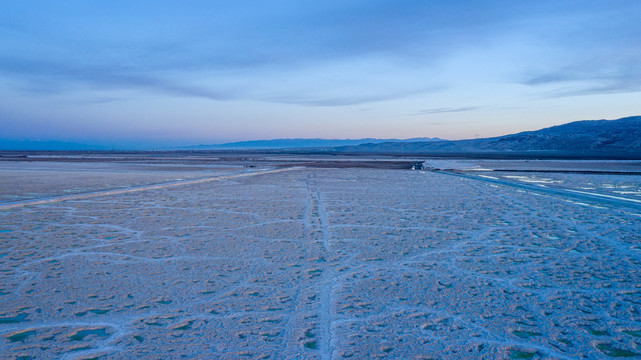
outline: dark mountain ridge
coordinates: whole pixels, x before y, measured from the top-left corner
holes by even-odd
[[[586,120],[550,127],[535,131],[527,131],[515,134],[489,138],[461,140],[449,140],[426,142],[389,143],[373,144],[365,144],[357,146],[336,148],[336,152],[363,152],[417,154],[507,154],[514,153],[534,155],[565,155],[632,158],[641,158],[641,116],[633,116],[615,120]]]
[[[230,150],[251,149],[256,150],[279,149],[325,148],[330,148],[340,146],[356,146],[362,144],[374,144],[390,142],[392,143],[399,142],[416,142],[439,141],[443,139],[435,138],[420,137],[422,138],[404,139],[378,139],[374,138],[352,139],[333,139],[311,138],[276,139],[268,140],[256,140],[206,145],[191,146],[181,147],[181,149],[206,150]]]

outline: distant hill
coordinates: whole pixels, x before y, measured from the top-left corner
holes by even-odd
[[[303,152],[346,153],[374,153],[432,155],[482,155],[503,157],[508,156],[575,157],[618,158],[641,159],[641,116],[634,116],[615,120],[595,120],[579,121],[537,130],[490,138],[461,140],[445,140],[437,138],[416,138],[403,140],[366,138],[362,139],[282,139],[235,142],[222,144],[175,147],[158,147],[163,150],[255,150]],[[109,151],[115,147],[59,141],[20,141],[0,139],[0,150],[18,150],[37,151],[41,150],[84,151],[90,150]],[[120,145],[120,151],[129,147]]]
[[[438,141],[443,140],[438,138],[416,138],[403,140],[397,139],[377,139],[373,138],[355,139],[322,139],[318,138],[308,139],[295,138],[295,139],[256,140],[250,141],[234,142],[221,144],[205,145],[182,147],[179,149],[208,150],[255,150],[290,149],[313,148],[330,148],[340,146],[355,146],[368,143],[370,144],[406,142],[421,142]]]
[[[116,150],[120,151],[133,150],[150,150],[154,148],[161,151],[184,150],[264,150],[297,149],[313,148],[326,149],[339,146],[358,145],[366,143],[401,142],[409,141],[415,142],[439,141],[443,139],[423,137],[403,140],[395,139],[377,139],[373,138],[357,139],[286,139],[260,140],[226,143],[222,144],[182,146],[178,147],[146,144],[137,144],[133,145],[121,144],[110,146],[61,141],[21,140],[12,140],[0,139],[0,151],[103,151]]]
[[[357,146],[339,147],[334,150],[338,152],[358,152],[424,154],[516,154],[555,156],[589,156],[608,157],[641,158],[641,115],[614,120],[608,120],[578,121],[534,131],[528,131],[515,134],[489,138],[449,141],[449,140],[422,142],[363,144]]]

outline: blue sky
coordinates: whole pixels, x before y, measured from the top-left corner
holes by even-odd
[[[74,141],[123,146],[201,144],[241,140],[295,137],[356,138],[405,138],[423,136],[456,139],[499,135],[585,119],[612,119],[641,113],[641,2],[637,0],[591,1],[428,1],[393,0],[309,1],[304,0],[220,1],[24,1],[4,0],[0,6],[0,138]]]

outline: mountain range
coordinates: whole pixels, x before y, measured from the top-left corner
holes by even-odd
[[[208,145],[203,145],[184,147],[184,149],[199,150],[245,150],[292,149],[315,148],[331,148],[343,146],[357,146],[363,144],[398,143],[403,142],[421,142],[440,141],[443,139],[422,137],[421,138],[403,139],[378,139],[374,138],[352,139],[327,139],[317,138],[307,139],[303,138],[287,139],[257,140]]]
[[[578,121],[534,131],[527,131],[515,134],[488,138],[460,140],[445,140],[437,138],[416,138],[403,140],[366,138],[362,139],[287,139],[259,140],[210,145],[202,145],[156,149],[168,151],[194,150],[198,151],[221,150],[252,150],[323,153],[366,153],[431,155],[435,156],[444,155],[530,156],[561,157],[589,157],[641,159],[641,116],[632,116],[614,120],[592,120]],[[0,150],[21,150],[34,151],[39,150],[96,151],[123,150],[118,147],[114,147],[57,141],[17,141],[0,139]]]
[[[534,131],[528,131],[515,134],[489,138],[461,140],[447,140],[424,142],[417,142],[366,144],[355,146],[334,148],[335,152],[382,153],[415,154],[484,154],[562,156],[583,156],[641,158],[641,116],[634,116],[613,120],[594,120],[578,121]]]

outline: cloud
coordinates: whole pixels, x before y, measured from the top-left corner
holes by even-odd
[[[638,20],[641,15],[641,2],[622,1],[616,6],[596,2],[592,3],[588,2],[585,9],[578,10],[557,21],[566,21],[560,25],[542,29],[545,41],[538,45],[536,53],[531,53],[530,57],[537,57],[537,61],[526,62],[521,67],[521,75],[516,82],[535,88],[544,88],[544,97],[558,97],[584,95],[636,92],[641,90],[641,29]]]
[[[467,121],[445,121],[429,122],[425,123],[426,125],[437,126],[444,126],[442,125],[450,126],[454,124],[458,125],[465,124],[471,124],[475,122],[470,120],[469,120]]]
[[[430,91],[430,84],[456,82],[460,79],[440,79],[439,66],[471,48],[480,48],[505,34],[523,30],[527,32],[542,18],[558,16],[563,21],[569,13],[609,10],[612,5],[590,0],[577,4],[561,2],[518,2],[499,0],[476,2],[457,0],[448,2],[373,0],[303,2],[282,0],[267,0],[246,5],[230,2],[193,1],[189,6],[178,6],[169,1],[122,3],[118,6],[106,6],[98,2],[73,2],[55,3],[35,0],[28,3],[14,2],[0,17],[0,55],[0,71],[15,87],[44,95],[75,91],[89,97],[93,90],[134,90],[173,96],[203,98],[217,101],[252,100],[311,106],[341,106],[395,99]],[[639,88],[640,70],[629,64],[627,69],[615,66],[613,72],[571,69],[574,64],[567,59],[516,81],[534,87],[549,84],[576,84],[584,81],[583,87],[572,87],[568,94],[635,91]],[[564,22],[552,23],[546,40],[565,33],[564,41],[577,43],[568,47],[567,57],[583,57],[586,48],[595,48],[619,38],[612,47],[615,55],[623,48],[638,48],[636,4],[628,1],[624,8],[630,15],[587,35],[584,26],[576,26],[581,32],[566,31]],[[475,111],[479,106],[428,109],[416,115]],[[385,69],[362,65],[373,58],[388,59]],[[339,73],[325,72],[332,64],[350,63]],[[639,64],[641,59],[634,54],[627,57],[631,64]],[[322,81],[323,76],[334,81]]]
[[[139,72],[119,66],[82,66],[50,61],[33,61],[2,57],[0,61],[0,73],[21,77],[21,88],[30,92],[53,93],[61,93],[72,90],[82,85],[92,88],[125,90],[140,89],[171,95],[206,98],[214,100],[226,100],[234,97],[232,92],[190,85],[180,81],[174,81],[170,77],[166,77]]]
[[[463,107],[453,107],[435,108],[422,110],[417,113],[411,114],[412,115],[416,115],[435,114],[442,113],[463,112],[474,111],[485,107],[483,106],[465,106]]]
[[[269,96],[262,99],[271,102],[309,106],[321,106],[326,107],[341,106],[358,105],[368,103],[398,99],[418,94],[439,91],[444,88],[438,86],[428,87],[413,89],[382,89],[373,93],[372,92],[361,94],[344,94],[339,96],[324,94],[314,94],[300,95],[292,94],[276,96]]]
[[[141,90],[171,95],[219,100],[254,99],[317,106],[335,106],[398,98],[401,93],[415,94],[419,78],[388,90],[385,83],[373,84],[366,81],[345,82],[325,85],[329,93],[334,90],[339,95],[317,96],[313,93],[303,94],[295,87],[289,94],[254,97],[255,91],[277,74],[285,79],[293,72],[306,68],[314,78],[328,65],[348,61],[354,64],[351,72],[362,72],[357,60],[378,57],[396,59],[398,68],[427,67],[455,52],[461,43],[469,43],[483,36],[500,17],[492,7],[455,1],[437,6],[431,1],[410,1],[370,0],[310,2],[267,0],[248,7],[222,1],[213,7],[209,2],[197,1],[189,6],[178,6],[165,2],[127,4],[127,12],[116,6],[105,6],[98,3],[67,3],[54,5],[44,2],[27,5],[15,3],[12,10],[0,16],[0,35],[8,40],[0,48],[0,53],[9,54],[0,59],[0,72],[23,89],[35,92],[56,94],[61,91],[87,90]],[[251,77],[255,81],[238,84],[236,78]],[[341,96],[343,89],[354,94],[364,91],[368,94]],[[207,83],[198,80],[206,76],[212,80]],[[8,17],[9,12],[20,15]],[[53,11],[60,16],[49,16]]]
[[[20,77],[20,89],[31,93],[48,94],[59,94],[76,91],[80,89],[115,90],[142,90],[154,93],[174,96],[202,98],[219,101],[238,100],[249,100],[317,107],[347,106],[396,99],[417,94],[442,90],[442,86],[415,85],[401,86],[403,78],[392,82],[369,75],[352,74],[348,76],[342,72],[347,70],[341,66],[322,69],[320,76],[314,74],[314,70],[304,69],[294,74],[288,71],[281,77],[278,73],[235,80],[235,88],[231,85],[227,75],[222,75],[218,80],[219,84],[210,84],[206,81],[200,81],[203,85],[193,85],[192,75],[182,74],[182,80],[175,80],[177,76],[165,75],[162,71],[139,72],[127,66],[109,65],[75,67],[70,64],[51,61],[28,61],[7,57],[0,57],[0,73]],[[81,100],[86,103],[101,103],[118,101],[124,97],[97,95],[93,98]],[[344,84],[366,84],[365,88],[344,85]],[[252,86],[246,84],[259,78],[263,79]],[[316,82],[313,91],[308,87]],[[309,83],[300,83],[302,77]],[[385,86],[377,86],[376,83],[385,83]],[[289,77],[288,81],[282,78]]]
[[[557,90],[545,91],[544,97],[557,97],[602,94],[624,93],[641,91],[641,55],[637,62],[616,62],[609,64],[598,66],[593,63],[578,63],[571,66],[566,66],[556,70],[530,76],[521,83],[526,85],[536,87],[548,85],[558,86]]]

